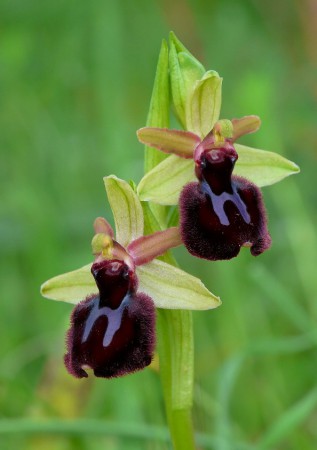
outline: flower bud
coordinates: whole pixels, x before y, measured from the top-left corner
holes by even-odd
[[[170,35],[170,47],[169,60],[170,76],[172,97],[176,115],[184,128],[186,128],[186,115],[187,101],[193,90],[196,82],[202,78],[205,73],[205,69],[201,63],[186,49],[172,32]]]

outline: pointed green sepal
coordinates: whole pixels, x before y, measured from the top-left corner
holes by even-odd
[[[171,265],[157,259],[153,261],[137,268],[137,273],[139,277],[139,288],[140,292],[144,292],[151,296],[157,308],[174,309],[180,309],[203,310],[217,308],[221,303],[220,299],[211,293],[199,279]]]
[[[156,306],[160,308],[173,309],[203,310],[212,309],[218,307],[221,303],[220,299],[212,294],[208,290],[199,279],[181,270],[162,261],[155,260],[147,264],[140,266],[136,269],[139,280],[139,291],[151,296]],[[86,265],[80,269],[57,276],[45,282],[41,288],[41,294],[45,297],[49,299],[76,304],[90,295],[99,293],[90,270],[92,265]]]
[[[200,137],[190,132],[179,130],[172,130],[165,128],[157,128],[145,127],[137,130],[137,135],[140,142],[160,150],[166,153],[172,153],[184,158],[193,158],[193,153],[196,147],[200,142]]]
[[[125,181],[120,179],[113,175],[111,175],[104,178],[104,181],[109,203],[111,207],[115,223],[116,233],[116,239],[124,248],[132,241],[143,235],[143,231],[144,223],[142,206],[138,197],[131,186]]]
[[[298,166],[293,162],[276,153],[268,151],[253,148],[238,144],[234,144],[239,156],[239,157],[234,170],[234,174],[241,176],[253,182],[260,187],[270,185],[278,182],[288,176],[298,173],[300,170]]]
[[[137,268],[137,272],[139,279],[139,291],[144,292],[152,297],[157,308],[174,309],[199,310],[206,310],[218,307],[221,303],[220,299],[210,292],[199,279],[171,265],[159,260],[155,260],[147,264]]]
[[[188,98],[186,106],[186,128],[196,134],[203,139],[212,129],[219,118],[221,106],[221,96],[222,78],[214,71],[207,71],[202,79],[196,82],[192,93]]]
[[[149,201],[163,205],[176,205],[181,191],[186,183],[196,180],[195,176],[193,160],[182,159],[175,155],[171,155],[145,175],[140,182],[138,186],[138,194],[141,201]]]
[[[43,297],[53,300],[62,301],[76,304],[87,297],[89,295],[99,293],[94,279],[91,273],[91,263],[79,269],[52,278],[44,283],[41,287],[41,293]]]

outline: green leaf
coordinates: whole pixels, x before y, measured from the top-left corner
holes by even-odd
[[[91,263],[79,269],[52,278],[44,283],[41,287],[41,294],[45,297],[49,299],[77,304],[78,303],[89,295],[98,293],[98,290],[90,270],[91,268]]]
[[[193,158],[193,153],[197,145],[201,142],[199,137],[193,133],[186,131],[163,128],[144,127],[138,130],[137,134],[139,141],[145,144],[158,149],[166,153],[172,153],[184,158]]]
[[[200,137],[203,138],[211,131],[214,125],[219,119],[221,104],[221,94],[222,78],[220,78],[218,73],[214,71],[207,71],[202,79],[196,82],[192,94],[188,97],[186,105],[186,126],[187,130],[192,131]]]
[[[143,210],[139,198],[130,185],[125,181],[120,179],[113,175],[104,178],[104,181],[107,193],[109,203],[111,207],[115,223],[116,233],[116,239],[124,248],[132,241],[143,235],[143,229],[144,225],[143,220]]]
[[[167,42],[163,40],[157,66],[155,79],[151,98],[147,121],[147,127],[155,126],[163,128],[169,126],[170,99],[169,98],[169,75],[168,66],[169,62],[168,57],[168,49]],[[153,148],[146,146],[145,149],[145,172],[149,171],[154,166],[165,159],[166,155],[165,155]]]
[[[193,160],[182,159],[175,155],[171,155],[144,176],[138,186],[138,192],[139,198],[143,201],[151,201],[163,205],[176,205],[178,202],[179,196],[182,189],[188,182],[196,180]]]
[[[298,173],[300,170],[298,166],[293,162],[288,160],[280,155],[276,153],[257,149],[238,144],[234,144],[239,156],[237,163],[234,170],[234,174],[244,177],[253,182],[260,187],[270,185],[275,183],[290,175]]]
[[[284,413],[281,417],[274,421],[272,426],[262,437],[259,443],[256,447],[257,450],[267,450],[277,448],[284,439],[289,438],[291,432],[303,422],[316,409],[317,401],[317,390],[316,388],[311,391],[296,404]]]
[[[171,265],[159,260],[154,260],[148,264],[138,267],[137,272],[139,279],[139,291],[144,292],[152,297],[156,307],[168,309],[205,310],[212,309],[218,307],[221,303],[220,299],[211,293],[199,279]]]

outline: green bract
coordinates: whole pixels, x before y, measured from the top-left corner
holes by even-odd
[[[199,279],[163,261],[154,260],[148,263],[140,265],[135,268],[139,281],[139,290],[149,295],[153,300],[156,306],[160,308],[173,309],[205,310],[215,308],[221,304],[220,299],[209,292]],[[144,222],[143,211],[140,201],[131,186],[126,182],[112,175],[104,179],[109,202],[114,216],[117,242],[126,248],[132,243],[142,242]],[[41,290],[42,295],[47,298],[76,304],[89,295],[99,293],[90,271],[91,263],[74,271],[60,275],[49,280],[42,285]],[[173,233],[172,228],[165,233]],[[102,223],[98,222],[98,226],[103,227]],[[135,248],[131,244],[131,251]],[[153,234],[153,243],[156,240]]]

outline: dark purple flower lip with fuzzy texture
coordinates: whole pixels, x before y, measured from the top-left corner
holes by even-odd
[[[243,178],[231,175],[238,155],[230,139],[225,139],[221,143],[217,142],[213,145],[212,140],[207,136],[207,145],[203,140],[200,146],[196,160],[196,174],[198,182],[190,183],[183,188],[180,197],[180,222],[182,239],[189,252],[195,256],[210,260],[221,260],[230,259],[238,255],[241,246],[249,246],[252,255],[258,255],[270,247],[271,239],[267,229],[266,215],[261,193],[257,186]]]
[[[155,344],[155,309],[152,299],[145,294],[137,292],[137,279],[135,273],[122,260],[103,260],[92,265],[92,272],[99,290],[99,295],[89,296],[74,308],[71,318],[71,325],[67,335],[67,352],[65,356],[65,364],[68,372],[78,378],[87,377],[86,368],[93,369],[95,376],[109,378],[120,376],[142,369],[151,363]]]

